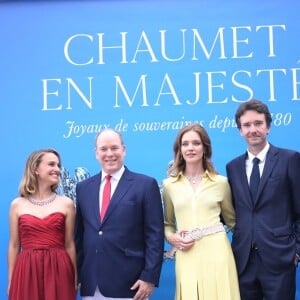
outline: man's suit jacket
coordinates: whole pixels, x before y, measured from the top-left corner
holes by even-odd
[[[270,145],[266,159],[258,190],[258,195],[254,204],[251,198],[245,167],[245,161],[247,158],[247,153],[229,162],[226,167],[228,179],[232,190],[233,201],[236,212],[236,224],[232,239],[232,246],[236,261],[238,272],[240,275],[245,268],[250,254],[251,244],[255,243],[263,263],[271,272],[280,272],[290,267],[294,260],[296,253],[300,255],[300,153],[280,148]]]
[[[136,292],[129,289],[138,279],[158,285],[162,266],[164,245],[163,211],[159,187],[155,179],[141,174],[131,172],[125,166],[125,170],[110,201],[110,203],[102,223],[99,217],[99,190],[101,178],[101,173],[78,183],[76,189],[76,208],[75,239],[77,254],[78,273],[82,296],[93,296],[97,286],[104,296],[118,298],[132,298]]]

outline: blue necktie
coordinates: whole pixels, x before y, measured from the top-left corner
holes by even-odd
[[[252,172],[250,178],[250,190],[252,201],[255,202],[256,200],[257,193],[260,179],[259,164],[260,160],[256,157],[255,157],[252,162],[253,164]]]

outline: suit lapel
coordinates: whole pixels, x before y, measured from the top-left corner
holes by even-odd
[[[102,224],[109,218],[113,211],[117,206],[126,193],[130,188],[133,183],[133,180],[130,172],[126,167],[125,170],[121,178],[120,179],[115,191],[112,197],[103,221]]]
[[[101,171],[98,176],[95,176],[93,184],[91,185],[90,194],[88,197],[93,213],[94,217],[98,222],[98,226],[100,222],[100,207],[99,190],[101,182]]]
[[[249,206],[249,207],[253,207],[253,203],[250,192],[249,185],[246,172],[245,163],[248,156],[247,151],[244,156],[243,154],[238,161],[238,166],[239,170],[241,170],[240,174],[241,186],[244,187],[244,192],[245,198]]]
[[[277,160],[277,153],[278,151],[274,147],[270,145],[270,148],[267,154],[263,172],[258,189],[257,199],[259,202],[259,198],[262,191],[267,183],[268,180],[273,169],[276,164]]]

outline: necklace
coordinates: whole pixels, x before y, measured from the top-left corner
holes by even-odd
[[[191,176],[185,176],[188,181],[189,181],[193,184],[199,183],[202,179],[203,176],[201,175],[197,176],[193,176],[195,177]]]
[[[43,206],[49,204],[54,201],[54,200],[56,197],[56,193],[53,193],[50,197],[44,200],[40,200],[34,199],[30,194],[28,197],[29,202],[30,202],[34,205]]]

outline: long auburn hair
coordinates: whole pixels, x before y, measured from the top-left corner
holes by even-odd
[[[186,163],[181,152],[181,148],[182,138],[184,134],[190,131],[196,132],[199,136],[203,145],[204,150],[203,153],[203,157],[202,162],[204,171],[208,171],[212,174],[217,174],[217,171],[215,169],[211,160],[212,154],[212,149],[211,142],[209,136],[204,127],[197,123],[193,123],[182,128],[179,132],[176,138],[173,146],[174,158],[172,165],[168,168],[167,172],[169,176],[176,177],[180,172],[184,172],[186,167]]]
[[[36,171],[43,157],[46,153],[52,153],[57,156],[57,157],[59,161],[59,165],[61,165],[61,159],[59,154],[56,150],[52,149],[41,149],[31,153],[26,162],[24,173],[19,186],[19,195],[22,197],[26,197],[36,192],[38,188],[38,181]],[[54,193],[58,185],[58,184],[52,184],[51,189]]]

